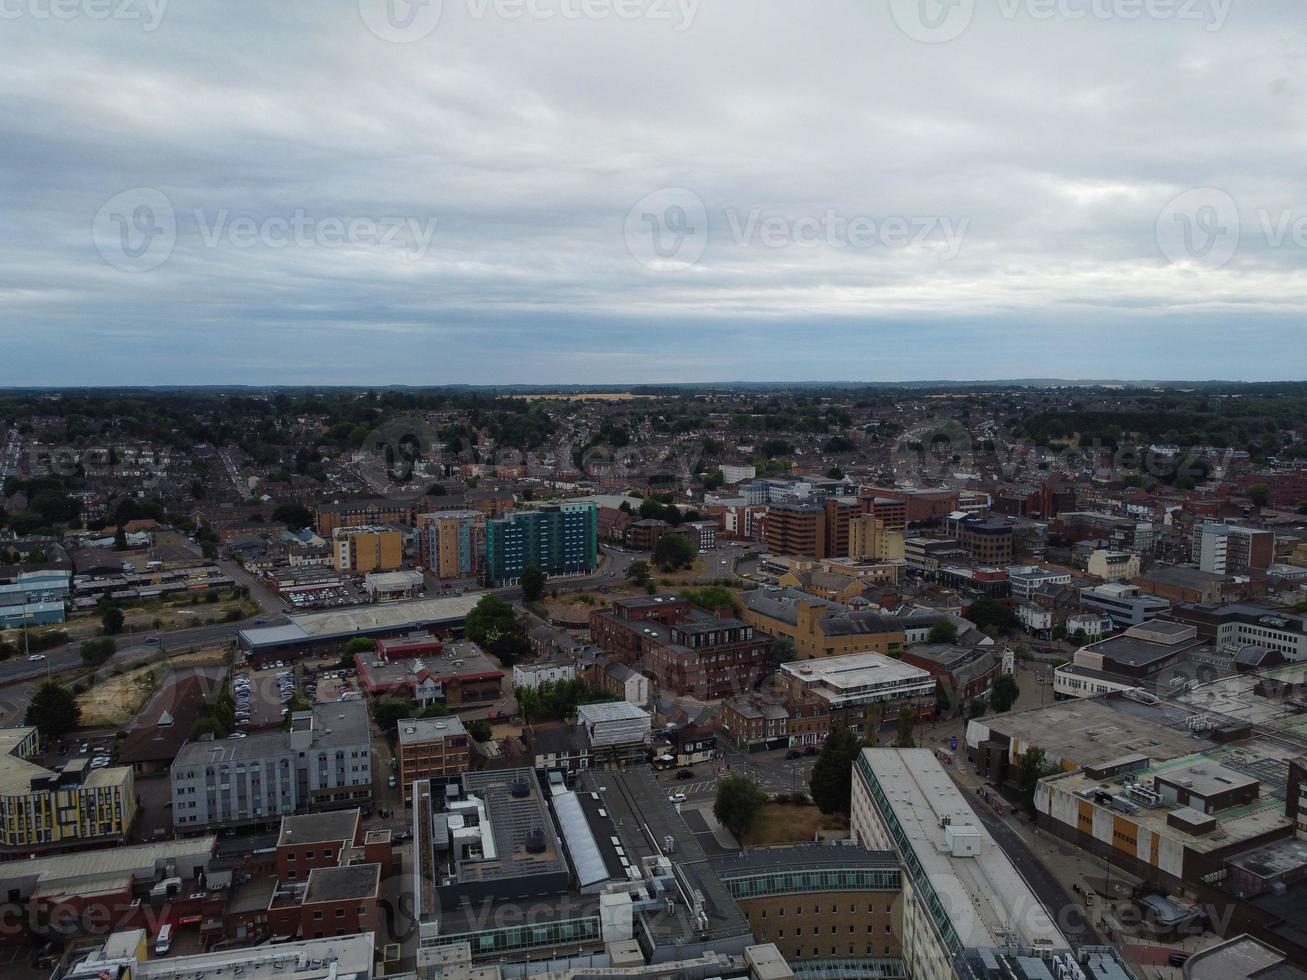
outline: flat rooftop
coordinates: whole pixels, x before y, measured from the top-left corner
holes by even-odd
[[[469,772],[462,777],[466,795],[483,801],[494,841],[495,855],[492,859],[470,859],[457,862],[457,878],[461,881],[492,881],[568,870],[560,850],[557,832],[535,773],[529,769]],[[538,830],[543,832],[545,850],[532,854],[526,848],[527,835]],[[526,796],[514,796],[514,784],[525,786]]]
[[[1185,650],[1184,645],[1159,642],[1123,634],[1087,645],[1083,650],[1087,652],[1102,655],[1107,661],[1138,668],[1146,667],[1161,661],[1175,658]],[[1201,641],[1195,641],[1194,645],[1200,645]]]
[[[1285,815],[1282,789],[1276,794],[1274,784],[1264,786],[1271,791],[1248,805],[1230,808],[1210,814],[1217,822],[1217,832],[1204,835],[1192,835],[1182,829],[1169,825],[1168,816],[1175,811],[1190,808],[1167,804],[1139,808],[1129,816],[1137,825],[1196,853],[1207,853],[1233,847],[1242,841],[1251,840],[1293,825]],[[1047,782],[1051,791],[1070,794],[1089,801],[1096,792],[1105,791],[1115,795],[1125,792],[1125,783],[1119,778],[1098,780],[1081,771],[1047,777]],[[1211,751],[1155,765],[1130,775],[1147,787],[1151,776],[1183,772],[1193,765],[1206,766],[1240,762],[1240,756],[1222,753],[1220,746]],[[1273,759],[1254,760],[1246,748],[1249,757],[1243,762],[1264,765],[1270,770],[1277,765]]]
[[[310,904],[368,898],[375,896],[379,887],[381,866],[377,864],[361,864],[341,867],[311,869],[303,899],[303,904]]]
[[[275,980],[288,977],[303,978],[332,976],[340,980],[370,977],[375,953],[375,935],[369,932],[355,935],[228,950],[190,956],[175,956],[145,961],[133,969],[134,980],[226,980],[238,974],[242,980]]]
[[[751,848],[729,855],[713,858],[712,862],[723,879],[759,874],[780,873],[818,868],[874,868],[897,869],[900,863],[897,854],[892,851],[869,850],[847,840],[834,843],[805,843],[788,846]]]
[[[499,665],[489,658],[477,644],[468,640],[445,642],[441,654],[406,654],[402,648],[388,650],[390,660],[380,663],[376,655],[366,653],[358,655],[369,683],[385,685],[413,679],[425,673],[434,678],[476,677],[503,673]]]
[[[356,810],[337,811],[284,816],[282,820],[278,846],[305,844],[332,841],[345,841],[352,844],[358,831],[360,811]]]
[[[131,873],[153,878],[156,868],[171,862],[188,863],[204,863],[214,852],[217,838],[208,836],[135,846],[99,849],[52,855],[25,860],[0,862],[0,887],[17,887],[17,883],[27,880],[39,881],[44,887],[71,880],[90,881],[99,878],[118,878]]]
[[[1033,891],[991,835],[930,749],[864,749],[862,756],[871,769],[922,868],[933,882],[946,882],[950,887],[937,889],[964,948],[1009,946],[1014,936],[1019,945],[1047,944],[1050,949],[1069,949],[1068,944]],[[950,827],[973,827],[980,840],[980,853],[971,857],[953,857],[945,843],[945,817]]]
[[[454,714],[437,718],[423,719],[403,719],[398,724],[398,740],[400,745],[420,744],[460,736],[467,736],[467,731],[461,719]]]
[[[1196,746],[1188,730],[1169,727],[1165,720],[1172,718],[1176,724],[1184,724],[1180,713],[1161,710],[1143,713],[1123,709],[1124,697],[1104,697],[1069,700],[1029,710],[979,718],[968,723],[966,739],[973,749],[992,734],[1001,734],[1025,746],[1033,745],[1044,750],[1050,762],[1068,762],[1080,767],[1095,767],[1133,753],[1140,753],[1157,762],[1191,754]]]
[[[408,629],[419,629],[431,626],[461,624],[481,598],[480,592],[461,595],[368,606],[347,607],[336,610],[293,616],[289,625],[240,630],[239,637],[242,645],[256,652],[283,646]]]
[[[806,683],[823,685],[841,691],[895,684],[930,681],[931,675],[926,670],[885,655],[874,653],[861,653],[844,656],[811,659],[781,664],[781,671]]]
[[[678,879],[687,891],[699,890],[704,895],[704,910],[708,919],[706,940],[724,940],[752,934],[749,923],[708,859],[697,837],[667,798],[667,789],[656,781],[651,770],[645,767],[627,771],[590,771],[580,774],[577,793],[596,793],[613,823],[614,831],[630,863],[639,867],[645,857],[662,855],[661,843],[669,836],[675,842],[670,857]],[[696,931],[682,903],[678,902],[672,915],[652,915],[642,920],[655,936],[659,946],[678,944]]]

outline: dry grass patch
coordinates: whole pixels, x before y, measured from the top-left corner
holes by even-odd
[[[753,826],[741,842],[745,846],[762,846],[801,843],[814,840],[819,831],[847,831],[849,827],[848,818],[842,815],[825,815],[815,806],[804,806],[786,803],[766,803],[760,810]]]
[[[77,696],[77,702],[81,709],[81,728],[124,728],[136,715],[154,692],[161,669],[159,665],[146,665],[95,683],[85,692]]]

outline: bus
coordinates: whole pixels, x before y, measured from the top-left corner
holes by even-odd
[[[155,954],[161,956],[167,954],[171,947],[173,931],[173,927],[171,923],[166,923],[162,925],[156,938],[155,947]]]

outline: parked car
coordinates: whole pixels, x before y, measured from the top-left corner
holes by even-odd
[[[676,778],[681,781],[693,779],[696,775],[690,769],[682,769],[677,772]]]
[[[818,755],[818,750],[815,746],[811,746],[806,747],[803,753],[804,757],[812,757]]]
[[[788,760],[795,760],[801,758],[803,754],[796,749],[791,749],[786,754],[785,758]]]

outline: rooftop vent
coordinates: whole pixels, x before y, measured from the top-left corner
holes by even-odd
[[[546,839],[542,830],[538,828],[531,830],[525,837],[524,844],[526,851],[530,854],[541,854],[545,852],[546,848]]]
[[[519,799],[527,798],[530,794],[530,786],[525,780],[519,779],[513,782],[510,787],[510,791],[512,796]]]

